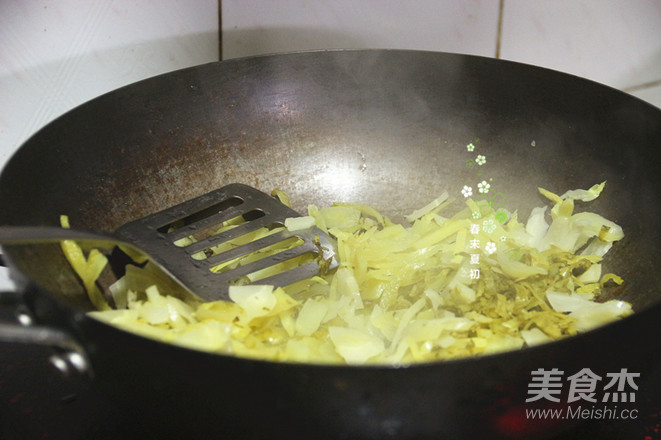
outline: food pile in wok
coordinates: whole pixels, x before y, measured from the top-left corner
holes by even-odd
[[[90,312],[93,317],[138,334],[191,348],[238,356],[288,362],[347,364],[401,364],[452,359],[518,349],[578,334],[632,313],[631,304],[617,300],[598,302],[603,290],[623,283],[618,275],[602,272],[602,259],[614,243],[624,237],[621,227],[593,212],[575,212],[576,202],[588,202],[597,198],[604,188],[605,182],[586,190],[571,190],[561,195],[539,188],[553,206],[534,208],[525,223],[519,221],[518,213],[495,208],[487,199],[471,198],[464,189],[465,202],[455,214],[445,214],[456,201],[446,193],[407,217],[407,224],[394,223],[370,206],[339,203],[321,209],[311,205],[302,221],[321,228],[337,241],[338,269],[283,288],[255,284],[230,287],[231,301],[200,302],[176,298],[174,285],[147,265],[127,265],[126,274],[111,286],[112,308],[95,283],[108,261],[100,251],[92,250],[87,257],[74,241],[63,242],[63,251],[82,280],[98,311]],[[255,231],[251,240],[268,231]],[[278,192],[283,202],[288,202],[282,192]],[[221,230],[235,226],[227,223]]]

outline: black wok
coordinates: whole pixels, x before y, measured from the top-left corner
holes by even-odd
[[[170,346],[121,331],[84,316],[91,306],[56,246],[8,247],[5,255],[19,282],[21,293],[36,322],[66,331],[85,351],[96,383],[160,439],[183,432],[187,438],[508,438],[545,437],[577,424],[578,420],[526,420],[526,408],[566,406],[566,401],[525,403],[532,370],[558,368],[570,375],[586,367],[600,375],[625,369],[640,373],[638,399],[655,398],[645,395],[645,379],[659,371],[661,349],[659,247],[661,243],[660,177],[661,111],[630,96],[586,80],[535,67],[479,57],[425,52],[368,50],[298,53],[225,61],[177,71],[128,86],[88,102],[45,127],[21,147],[0,175],[0,224],[56,225],[60,214],[68,214],[76,227],[111,231],[122,224],[234,181],[269,191],[277,186],[288,193],[300,212],[310,203],[326,205],[336,201],[371,203],[396,220],[447,190],[457,196],[462,186],[486,177],[525,220],[531,208],[546,203],[537,192],[538,185],[558,193],[607,181],[605,193],[588,207],[623,226],[626,236],[608,255],[606,269],[615,271],[626,280],[622,287],[608,290],[608,296],[629,300],[638,313],[618,322],[569,339],[521,351],[469,359],[404,367],[349,367],[279,364],[220,356]],[[473,141],[488,161],[481,176],[468,165],[467,144]]]

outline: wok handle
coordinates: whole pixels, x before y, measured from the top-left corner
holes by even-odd
[[[48,361],[65,376],[77,375],[92,377],[92,372],[88,358],[81,344],[72,336],[68,333],[56,328],[34,325],[31,317],[21,299],[21,294],[14,292],[0,291],[0,307],[3,313],[0,319],[0,342],[36,345],[49,347],[54,350]],[[6,321],[7,317],[11,312],[15,317],[14,321]]]

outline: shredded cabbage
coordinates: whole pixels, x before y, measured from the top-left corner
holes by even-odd
[[[107,258],[97,249],[92,249],[86,258],[81,247],[74,240],[63,240],[61,243],[62,250],[69,263],[82,280],[84,287],[88,294],[90,300],[95,307],[100,310],[111,310],[99,288],[96,284],[96,281],[106,266],[108,262]],[[62,215],[59,220],[63,228],[70,228],[68,216]]]
[[[90,312],[91,316],[142,335],[191,348],[248,357],[291,362],[365,364],[401,364],[458,358],[518,349],[571,336],[633,313],[630,303],[614,300],[599,303],[600,294],[609,283],[622,284],[624,280],[612,273],[602,274],[603,258],[614,242],[625,237],[621,227],[597,214],[588,212],[574,213],[575,201],[587,202],[596,199],[604,188],[605,182],[586,190],[570,190],[559,196],[542,188],[538,189],[554,206],[534,208],[526,223],[519,222],[516,211],[504,221],[490,208],[468,198],[464,207],[448,218],[441,215],[454,201],[446,193],[407,217],[409,224],[395,224],[372,207],[356,204],[338,204],[320,209],[311,204],[307,217],[285,223],[291,230],[317,226],[337,240],[338,270],[282,288],[257,285],[233,286],[230,291],[231,302],[186,303],[172,296],[166,280],[155,278],[149,264],[143,267],[128,266],[126,275],[109,288],[116,310],[111,310],[95,283],[102,266],[98,251],[85,258],[75,243],[63,243],[63,249],[99,311]],[[276,191],[279,198],[288,202],[286,194]]]

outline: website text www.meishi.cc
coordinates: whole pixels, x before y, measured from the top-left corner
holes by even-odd
[[[638,416],[638,409],[624,408],[619,410],[617,406],[581,406],[576,407],[558,408],[553,409],[549,408],[542,409],[538,408],[530,408],[526,409],[526,418],[542,420],[547,419],[566,420],[564,419],[585,420],[625,420],[636,419]]]

